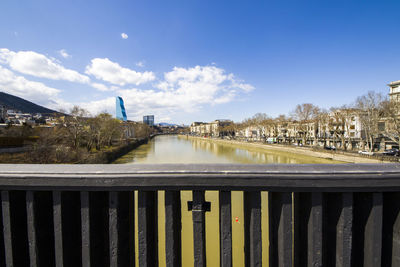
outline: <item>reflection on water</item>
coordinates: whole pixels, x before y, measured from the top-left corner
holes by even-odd
[[[339,163],[334,161],[272,150],[266,150],[257,148],[224,144],[220,144],[205,140],[174,136],[158,136],[146,144],[141,146],[115,162],[132,164],[143,163],[185,163],[189,164],[204,163],[225,163],[258,164],[285,163],[295,164],[318,163]],[[206,201],[211,201],[211,212],[206,212],[206,258],[208,267],[219,266],[219,214],[218,191],[206,191]],[[232,192],[232,232],[233,266],[238,267],[244,266],[243,196],[243,192]],[[187,202],[192,200],[192,191],[181,191],[182,215],[182,266],[193,266],[193,240],[192,213],[188,211]],[[158,196],[159,266],[165,266],[165,222],[164,199],[164,191],[159,191]],[[262,228],[263,266],[268,266],[268,199],[267,192],[262,192],[261,196]],[[138,242],[136,234],[136,258],[138,255]],[[136,216],[137,220],[137,191],[136,194]]]
[[[339,163],[328,159],[324,159],[273,150],[268,150],[260,148],[240,146],[216,143],[208,140],[197,139],[193,139],[182,136],[157,136],[146,144],[141,146],[115,161],[115,163],[184,163],[188,164],[211,163],[227,163],[250,164],[270,164],[274,163],[293,164],[300,164],[313,163],[317,164],[324,163]]]

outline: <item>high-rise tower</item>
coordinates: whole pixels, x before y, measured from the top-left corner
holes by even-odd
[[[127,121],[127,117],[124,105],[124,102],[122,98],[118,96],[116,98],[116,118],[123,121]]]
[[[148,125],[150,126],[154,126],[154,115],[145,115],[147,116],[143,116],[143,123]]]

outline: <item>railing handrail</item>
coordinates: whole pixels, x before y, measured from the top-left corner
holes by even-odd
[[[371,192],[400,191],[400,164],[308,164],[304,165],[278,164],[267,165],[187,164],[151,164],[129,165],[22,165],[0,164],[0,189],[13,190],[53,190],[124,191],[137,189],[162,190],[199,190],[253,190],[303,192],[301,191],[316,192]]]

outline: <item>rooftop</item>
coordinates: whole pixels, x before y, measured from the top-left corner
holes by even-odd
[[[390,86],[400,85],[400,80],[396,81],[394,81],[389,83],[388,86],[389,86],[392,87]]]

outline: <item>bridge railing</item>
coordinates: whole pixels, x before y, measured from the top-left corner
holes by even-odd
[[[193,226],[194,266],[206,266],[205,214],[209,208],[204,196],[206,190],[218,190],[219,196],[220,266],[232,266],[232,234],[231,191],[243,191],[244,223],[244,244],[245,266],[262,266],[262,252],[268,251],[268,266],[400,266],[400,165],[390,164],[371,164],[365,165],[348,164],[344,165],[12,165],[0,165],[0,188],[1,192],[0,221],[0,266],[158,266],[158,242],[157,191],[165,190],[165,252],[166,266],[182,266],[181,203],[180,190],[192,190],[193,199],[188,205],[192,212]],[[268,233],[262,233],[261,191],[268,191]],[[262,247],[262,237],[268,237],[268,247]],[[137,205],[133,192],[137,190]],[[138,226],[135,232],[135,213]],[[139,247],[135,248],[135,234]]]

